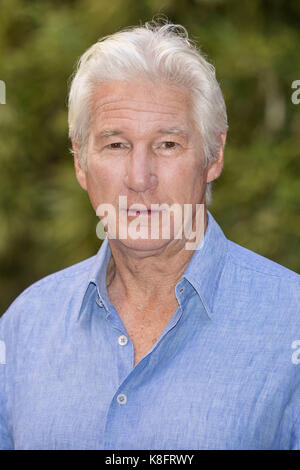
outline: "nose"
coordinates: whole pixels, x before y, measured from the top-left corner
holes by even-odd
[[[128,157],[125,180],[125,185],[131,190],[137,192],[144,192],[155,189],[158,183],[157,175],[153,174],[154,167],[153,156],[151,155],[151,151],[143,146],[136,146],[130,153]]]

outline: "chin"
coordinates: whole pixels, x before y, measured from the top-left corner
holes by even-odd
[[[125,249],[132,250],[139,252],[150,252],[162,250],[170,244],[171,240],[169,239],[159,239],[155,240],[149,239],[133,239],[127,238],[129,239],[118,239],[112,240],[113,243],[120,246],[122,245]]]

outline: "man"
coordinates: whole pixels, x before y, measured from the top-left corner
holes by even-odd
[[[299,275],[227,240],[206,206],[210,198],[211,182],[221,174],[227,126],[225,105],[213,68],[190,42],[183,27],[166,24],[161,26],[152,23],[115,34],[96,43],[81,57],[71,86],[69,100],[69,124],[77,178],[109,233],[97,255],[37,282],[19,296],[0,320],[0,339],[5,346],[5,359],[0,366],[0,449],[300,449],[300,370],[297,366],[300,331],[299,299]],[[193,250],[186,246],[195,236],[197,243]],[[185,208],[191,208],[184,223]],[[204,237],[196,238],[204,230]]]

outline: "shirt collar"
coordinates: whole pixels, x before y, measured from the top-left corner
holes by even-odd
[[[201,300],[209,318],[212,319],[213,315],[213,306],[224,265],[227,254],[227,239],[222,230],[213,217],[211,213],[207,210],[207,226],[204,237],[200,246],[194,253],[188,266],[183,276],[195,289]]]
[[[198,294],[202,302],[208,316],[211,319],[213,315],[213,304],[225,262],[227,250],[227,240],[222,230],[208,210],[207,211],[207,226],[204,237],[200,245],[193,255],[189,264],[184,273],[183,278],[189,282]],[[106,271],[111,255],[111,251],[107,237],[103,242],[94,260],[87,279],[83,288],[83,297],[77,317],[78,320],[83,310],[84,300],[88,293],[90,284],[94,284],[97,290],[98,298],[98,303],[103,305],[108,312],[109,310],[109,300],[106,285]]]

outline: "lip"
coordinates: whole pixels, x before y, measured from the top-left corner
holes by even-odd
[[[129,208],[131,209],[127,209],[127,214],[130,216],[148,215],[154,214],[155,213],[159,213],[163,211],[159,210],[154,210],[150,209],[142,210],[138,208]]]

